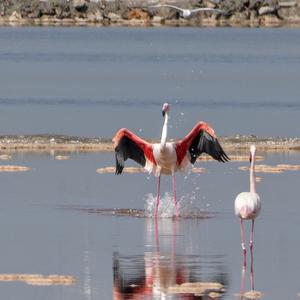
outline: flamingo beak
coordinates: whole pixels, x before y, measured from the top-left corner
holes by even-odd
[[[249,159],[250,165],[252,162],[252,155],[250,154]]]
[[[166,113],[163,109],[162,111],[162,116],[165,117],[165,113]]]

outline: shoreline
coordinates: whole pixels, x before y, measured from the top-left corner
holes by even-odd
[[[68,153],[77,152],[83,153],[94,152],[113,152],[113,144],[111,138],[87,137],[82,137],[62,135],[48,135],[6,135],[0,136],[0,153],[4,154],[16,152],[27,152],[31,153],[54,152]],[[219,140],[225,151],[232,153],[237,153],[247,151],[252,143],[255,143],[258,151],[265,152],[300,152],[300,138],[261,137],[251,136],[235,135],[237,136],[219,137]],[[147,139],[151,142],[158,142],[156,140]]]
[[[34,0],[27,1],[17,0],[11,0],[0,5],[0,26],[94,26],[96,27],[119,26],[151,27],[174,26],[217,27],[300,27],[300,0],[296,0],[248,1],[237,1],[225,0],[216,2],[207,0],[203,0],[200,4],[192,0],[132,0],[128,1],[118,0]],[[169,7],[153,7],[160,4],[172,5],[190,10],[201,7],[207,7],[220,10],[225,13],[219,13],[203,12],[191,15],[190,17],[185,17],[176,9]]]

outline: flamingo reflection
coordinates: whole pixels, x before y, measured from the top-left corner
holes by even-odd
[[[114,252],[113,261],[114,282],[113,289],[114,300],[135,299],[211,299],[208,295],[214,288],[205,295],[200,296],[195,293],[186,291],[186,292],[177,289],[182,283],[193,283],[201,281],[195,270],[195,259],[200,256],[177,255],[176,248],[177,238],[181,238],[178,232],[180,223],[176,220],[166,219],[159,220],[155,219],[148,219],[146,222],[146,236],[147,244],[153,245],[153,251],[144,253],[143,255],[126,256],[122,256]],[[218,279],[224,284],[227,280],[225,272],[220,271],[218,275]]]
[[[250,266],[250,271],[249,275],[250,279],[250,290],[248,291],[246,291],[245,284],[245,280],[247,268],[243,265],[241,273],[241,281],[239,299],[241,300],[258,299],[262,297],[262,293],[258,291],[255,290],[254,285],[254,263],[253,250],[254,249],[250,248],[251,261]]]

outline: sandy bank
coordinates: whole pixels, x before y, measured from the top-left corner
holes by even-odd
[[[109,152],[113,151],[113,145],[110,138],[94,138],[59,135],[36,135],[14,136],[6,136],[0,136],[0,154],[5,154],[13,152],[52,152],[58,151],[62,153],[81,152]],[[226,151],[231,154],[242,152],[249,149],[250,144],[255,143],[259,151],[264,152],[270,152],[275,151],[279,152],[300,151],[300,138],[273,138],[275,137],[262,138],[254,136],[242,136],[238,135],[231,137],[219,137],[220,141]]]

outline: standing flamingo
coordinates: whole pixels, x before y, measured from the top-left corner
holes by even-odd
[[[246,267],[246,254],[245,239],[244,220],[252,220],[251,232],[250,239],[251,263],[251,273],[253,266],[253,255],[252,250],[253,246],[254,226],[254,222],[255,218],[259,215],[261,208],[261,203],[259,195],[256,192],[255,169],[255,165],[256,149],[255,145],[251,145],[250,150],[250,192],[243,192],[237,195],[235,202],[235,215],[240,218],[241,238],[241,243],[243,252],[244,260],[244,267]]]
[[[219,143],[216,135],[213,129],[205,122],[198,122],[188,135],[178,142],[167,142],[167,134],[170,105],[164,102],[162,110],[164,121],[160,143],[150,143],[140,138],[126,128],[120,129],[113,138],[116,161],[116,175],[121,174],[124,167],[124,163],[128,158],[132,159],[144,167],[149,173],[153,173],[158,177],[157,184],[157,197],[156,201],[155,218],[157,215],[160,199],[160,178],[161,174],[172,175],[174,204],[176,209],[176,216],[179,216],[176,197],[176,192],[175,171],[185,171],[190,165],[195,163],[196,159],[204,152],[208,154],[218,161],[225,162],[229,160],[229,158],[224,151]]]

